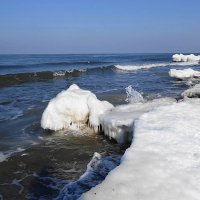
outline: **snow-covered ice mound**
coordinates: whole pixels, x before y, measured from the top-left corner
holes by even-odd
[[[171,103],[176,102],[176,100],[172,98],[159,98],[161,99],[156,99],[151,101],[145,102],[140,102],[132,104],[123,105],[115,107],[111,112],[106,113],[106,114],[101,116],[100,121],[103,130],[105,135],[107,135],[111,140],[111,138],[116,140],[117,142],[121,144],[132,140],[133,134],[133,128],[135,120],[139,118],[142,114],[151,110],[159,106],[168,105],[173,104]]]
[[[170,77],[174,77],[175,78],[185,80],[183,79],[194,78],[200,78],[200,72],[198,71],[196,71],[190,68],[181,70],[174,69],[170,69],[169,73]]]
[[[66,90],[61,92],[54,98],[50,101],[47,107],[43,113],[41,121],[41,125],[43,129],[58,130],[69,128],[79,127],[79,126],[88,122],[93,129],[97,132],[100,126],[99,117],[107,111],[112,109],[113,105],[106,101],[102,101],[98,100],[96,96],[91,92],[86,90],[80,89],[77,85],[73,84]]]
[[[200,194],[200,144],[200,111],[199,113],[200,103],[199,99],[191,99],[191,102],[188,98],[186,102],[174,103],[171,105],[159,107],[147,113],[143,114],[135,124],[134,131],[135,132],[131,147],[126,151],[122,159],[120,166],[111,171],[103,182],[99,185],[92,189],[81,197],[82,200],[114,200],[122,200],[120,199],[130,200],[134,199],[141,200],[172,200],[176,199],[187,200],[199,200]]]
[[[199,62],[200,60],[200,55],[197,56],[193,54],[187,55],[179,54],[175,54],[172,56],[172,60],[175,62]]]
[[[200,97],[200,84],[196,84],[195,86],[184,91],[181,95],[183,97],[190,97],[188,98],[195,97]]]

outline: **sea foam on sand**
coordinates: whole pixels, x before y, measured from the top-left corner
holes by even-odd
[[[200,161],[200,111],[200,99],[188,99],[186,101],[156,108],[153,110],[144,114],[136,121],[133,129],[134,133],[134,137],[132,141],[132,145],[126,151],[122,159],[120,166],[111,171],[103,182],[88,192],[82,195],[81,200],[92,200],[96,199],[103,200],[119,200],[123,199],[130,200],[134,199],[141,200],[170,200],[174,199],[189,200],[198,200],[200,196],[200,175],[199,171]]]

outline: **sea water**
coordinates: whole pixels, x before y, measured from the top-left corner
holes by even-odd
[[[63,187],[69,184],[70,192],[69,191],[70,198],[75,199],[83,192],[87,191],[95,185],[90,182],[97,184],[102,181],[110,170],[119,165],[120,157],[124,153],[124,148],[100,134],[96,134],[91,130],[87,128],[78,132],[64,131],[58,131],[54,133],[48,133],[42,130],[40,126],[40,121],[43,110],[51,99],[62,90],[67,89],[70,85],[74,83],[85,89],[89,90],[95,93],[99,99],[108,101],[116,105],[128,103],[126,101],[126,88],[130,85],[143,96],[146,100],[155,99],[159,97],[173,97],[177,99],[181,98],[180,94],[188,87],[186,81],[182,81],[169,77],[168,73],[170,69],[174,68],[179,69],[191,68],[195,70],[200,70],[200,65],[196,63],[172,63],[171,58],[173,54],[105,54],[99,55],[93,54],[91,55],[0,55],[0,198],[5,199],[49,199],[56,198]],[[92,158],[95,152],[100,153],[104,160],[109,159],[108,163],[112,162],[111,168],[105,168],[106,173],[98,174],[94,171],[96,179],[92,178],[80,183],[79,177],[86,171],[87,165]]]

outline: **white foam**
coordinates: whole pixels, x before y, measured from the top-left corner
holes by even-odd
[[[56,71],[54,72],[53,73],[54,78],[55,77],[60,76],[65,76],[65,73],[67,72],[63,71]]]
[[[194,97],[200,97],[200,84],[196,84],[196,85],[184,91],[181,95],[183,97],[191,97],[189,98]]]
[[[103,130],[105,135],[107,135],[111,140],[111,138],[116,140],[120,144],[131,141],[133,136],[132,130],[134,125],[135,120],[139,118],[142,114],[151,110],[159,106],[167,105],[171,104],[176,101],[175,99],[171,98],[159,98],[161,99],[156,99],[151,101],[145,102],[139,102],[139,103],[123,105],[115,107],[112,111],[101,116],[100,121]]]
[[[171,105],[159,107],[150,112],[143,114],[135,124],[134,131],[135,132],[131,147],[126,151],[122,159],[120,166],[111,171],[102,183],[83,195],[80,199],[83,200],[119,200],[124,199],[129,200],[133,199],[142,200],[167,200],[171,199],[192,200],[198,200],[200,196],[200,175],[199,171],[200,161],[200,111],[199,113],[200,103],[199,99],[192,99],[192,101],[188,100],[186,102],[174,103]]]
[[[9,154],[6,154],[2,152],[0,152],[0,162],[2,162],[6,160],[9,156]]]
[[[153,63],[151,64],[135,65],[115,65],[116,68],[120,70],[130,71],[134,71],[142,69],[147,69],[155,67],[163,67],[169,65],[169,62],[168,64],[166,63]]]
[[[15,150],[11,150],[4,152],[0,152],[0,162],[7,161],[8,158],[16,153],[24,151],[26,149],[24,149],[20,147],[19,147]]]
[[[172,56],[172,60],[175,62],[199,62],[200,60],[200,55],[197,56],[193,54],[187,55],[179,54],[175,54]]]
[[[173,62],[165,63],[153,63],[149,64],[137,65],[115,65],[116,68],[120,70],[127,71],[135,71],[143,69],[148,69],[158,67],[174,66],[191,66],[198,65],[198,61],[187,61],[189,62],[185,62],[171,63]]]
[[[180,79],[183,79],[194,78],[192,77],[196,78],[200,78],[200,72],[198,71],[196,71],[190,68],[181,70],[174,69],[170,69],[169,73],[170,77],[172,77]]]
[[[80,89],[77,85],[73,84],[67,90],[63,91],[50,101],[47,107],[43,113],[41,121],[41,125],[43,129],[58,130],[69,128],[72,129],[79,128],[82,124],[86,124],[89,121],[90,126],[97,132],[99,128],[99,117],[107,111],[113,108],[113,105],[108,102],[98,100],[96,96],[91,92],[86,90]]]

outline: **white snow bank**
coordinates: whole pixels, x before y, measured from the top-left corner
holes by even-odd
[[[90,126],[93,127],[96,132],[99,128],[99,117],[107,111],[113,108],[113,105],[108,102],[98,100],[96,96],[91,92],[86,90],[80,89],[77,85],[73,84],[67,90],[63,91],[50,101],[47,107],[43,113],[41,121],[41,125],[43,129],[58,130],[69,128],[73,128],[78,127],[82,124],[86,124],[89,121]]]
[[[194,78],[192,77],[196,78],[200,78],[200,72],[198,71],[196,71],[190,68],[181,70],[174,69],[170,69],[169,73],[170,77],[179,78],[177,79],[181,79]]]
[[[200,161],[200,111],[200,101],[198,100],[192,99],[192,101],[187,100],[187,102],[175,103],[171,105],[160,107],[148,113],[143,114],[135,124],[135,135],[131,147],[125,152],[120,166],[111,171],[102,183],[83,195],[82,194],[81,200],[114,200],[130,200],[134,199],[139,200],[172,200],[176,199],[187,200],[198,200],[200,196],[200,175],[199,171]]]
[[[105,135],[107,135],[111,140],[111,138],[116,140],[117,142],[121,144],[132,140],[133,135],[133,131],[132,131],[134,124],[135,120],[139,118],[142,114],[151,110],[159,106],[165,105],[169,105],[176,101],[175,99],[171,98],[159,98],[161,99],[157,99],[147,102],[140,102],[132,104],[123,105],[115,107],[111,112],[106,113],[106,114],[101,116],[100,120],[100,124],[101,124]]]
[[[200,61],[200,55],[197,56],[193,54],[187,55],[179,54],[175,54],[172,56],[172,60],[175,62],[196,62]]]
[[[191,97],[189,98],[194,97],[200,97],[200,84],[196,84],[195,86],[184,91],[181,95],[183,97]]]

